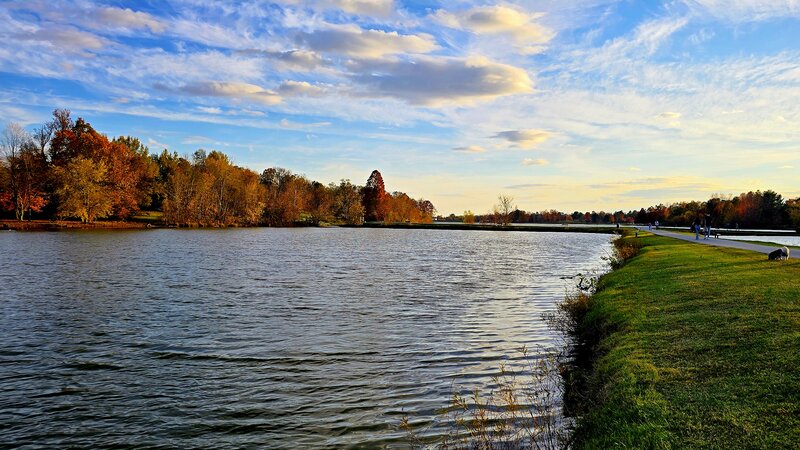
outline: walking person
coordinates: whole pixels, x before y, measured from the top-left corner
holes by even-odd
[[[694,239],[699,240],[699,235],[700,227],[699,223],[695,222],[694,227],[696,238]]]

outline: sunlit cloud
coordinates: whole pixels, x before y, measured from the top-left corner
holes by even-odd
[[[550,132],[542,130],[530,129],[526,130],[512,130],[499,132],[492,137],[505,140],[513,144],[513,146],[525,149],[531,149],[548,140],[551,136]]]
[[[526,158],[522,160],[522,165],[525,166],[543,166],[548,164],[548,161],[547,161],[543,159],[538,159]]]
[[[325,91],[322,87],[303,81],[297,81],[287,80],[280,84],[280,85],[277,89],[277,93],[282,96],[315,96],[320,95]]]
[[[285,5],[304,6],[320,9],[338,9],[351,14],[381,17],[387,16],[394,10],[394,0],[279,0],[277,2]]]
[[[480,146],[474,145],[468,145],[470,146],[457,147],[453,148],[454,151],[462,153],[482,153],[486,152],[486,149]]]
[[[207,81],[209,82],[196,83],[180,87],[179,91],[193,95],[209,97],[224,97],[261,103],[265,105],[274,105],[280,103],[282,100],[281,96],[275,92],[252,84],[236,82],[229,82]]]
[[[519,44],[523,44],[528,48],[536,48],[549,42],[555,36],[553,31],[537,22],[543,15],[539,13],[529,13],[517,8],[503,5],[493,5],[473,8],[462,12],[453,13],[443,10],[436,11],[435,17],[439,22],[449,27],[467,30],[476,34],[507,35],[511,37]]]

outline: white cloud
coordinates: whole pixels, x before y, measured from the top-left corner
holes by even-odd
[[[286,80],[277,88],[277,92],[281,95],[286,96],[316,96],[323,93],[324,89],[317,85],[314,85],[304,81],[298,81]]]
[[[260,103],[266,105],[274,105],[280,103],[283,99],[275,92],[252,84],[236,82],[226,82],[210,81],[208,82],[196,83],[184,86],[178,90],[182,92],[194,95],[213,97],[223,97],[250,101]]]
[[[221,108],[215,107],[208,107],[200,106],[196,108],[198,111],[203,112],[209,114],[222,114],[223,112]]]
[[[542,143],[551,137],[551,133],[547,131],[534,129],[529,129],[525,130],[513,130],[500,132],[493,136],[493,137],[505,140],[512,143],[514,147],[517,147],[525,149],[531,149]]]
[[[308,129],[324,127],[330,126],[331,122],[324,121],[322,122],[304,123],[291,121],[284,118],[279,121],[280,127],[288,129]]]
[[[800,17],[800,1],[796,0],[685,0],[686,4],[697,14],[706,15],[734,23],[740,23],[755,22],[784,17]]]
[[[631,73],[632,67],[622,62],[630,60],[637,61],[645,60],[651,56],[669,40],[674,33],[683,28],[689,23],[688,18],[668,16],[644,22],[637,26],[629,36],[620,37],[607,41],[599,48],[592,47],[580,49],[568,55],[567,67],[577,72],[595,72],[601,70],[605,70],[611,73]]]
[[[659,117],[666,119],[678,119],[682,117],[682,114],[677,112],[671,112],[667,111],[659,114]]]
[[[367,94],[400,98],[410,103],[431,106],[440,106],[445,104],[468,105],[480,100],[485,100],[501,96],[531,92],[533,83],[525,70],[509,65],[493,62],[483,57],[461,58],[439,57],[420,57],[414,61],[361,61],[352,63],[348,66],[354,73],[351,77],[364,87]]]
[[[525,166],[543,166],[548,164],[548,161],[547,161],[543,159],[538,159],[526,158],[522,160],[522,165]]]
[[[35,32],[18,35],[18,39],[44,42],[52,46],[65,51],[78,53],[87,50],[98,50],[104,47],[108,43],[103,39],[93,34],[75,29],[70,27],[49,27],[39,29]]]
[[[512,36],[518,43],[535,48],[539,45],[549,42],[554,37],[554,31],[536,22],[543,14],[529,13],[513,7],[499,5],[472,8],[458,13],[452,13],[442,10],[437,11],[435,16],[439,22],[452,28],[465,29],[477,34],[500,34]]]
[[[338,9],[351,14],[378,17],[384,17],[390,15],[394,8],[394,0],[279,0],[277,2],[285,5],[302,6],[306,6],[318,9]]]
[[[474,145],[471,145],[467,146],[457,147],[453,148],[454,151],[464,153],[482,153],[486,151],[486,149],[480,146]]]
[[[94,27],[105,27],[110,26],[131,29],[141,29],[146,28],[155,33],[160,33],[164,31],[167,25],[163,22],[146,13],[134,11],[127,8],[106,7],[97,9],[94,14],[95,18],[101,22],[93,22]],[[88,21],[87,24],[93,23]]]
[[[393,10],[394,4],[394,0],[323,0],[318,3],[328,6],[340,9],[346,12],[359,15],[378,16],[388,16]]]
[[[318,53],[307,50],[299,49],[284,51],[275,51],[248,49],[237,52],[238,54],[248,56],[262,56],[276,61],[276,68],[281,71],[289,71],[308,72],[324,66],[330,65],[331,62]]]
[[[189,53],[170,53],[160,49],[134,51],[125,59],[115,65],[101,68],[120,80],[160,82],[166,82],[171,84],[188,83],[213,79],[228,79],[233,78],[250,82],[257,82],[263,79],[267,73],[263,63],[259,58],[247,57],[235,53],[231,54],[215,50]]]
[[[317,52],[332,53],[361,58],[379,58],[389,55],[412,53],[417,54],[427,53],[437,49],[437,45],[432,37],[428,35],[403,35],[394,31],[390,32],[379,30],[364,30],[354,25],[340,25],[315,31],[299,33],[296,38],[297,43]]]

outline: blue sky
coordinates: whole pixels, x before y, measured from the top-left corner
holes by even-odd
[[[364,0],[294,0],[225,2],[205,0],[147,1],[0,1],[0,123],[15,122],[31,127],[47,120],[54,107],[68,108],[108,135],[136,135],[155,152],[165,148],[186,155],[199,148],[224,150],[238,164],[258,171],[278,165],[326,183],[346,177],[362,185],[373,169],[381,169],[388,188],[431,199],[442,214],[489,210],[500,194],[511,195],[522,209],[613,210],[768,188],[796,198],[800,191],[800,0],[692,0],[672,1],[552,0],[511,2]]]

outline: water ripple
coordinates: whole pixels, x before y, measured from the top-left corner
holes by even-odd
[[[404,434],[396,428],[400,417],[408,415],[414,424],[430,426],[448,402],[454,380],[461,392],[490,387],[501,362],[516,368],[524,363],[516,350],[522,346],[548,348],[558,343],[541,318],[564,293],[574,275],[603,267],[602,257],[609,252],[609,236],[589,234],[515,233],[425,230],[334,229],[251,229],[243,230],[176,230],[40,233],[3,233],[0,237],[0,335],[0,430],[0,447],[309,448],[404,447]],[[442,432],[435,425],[426,434]]]

